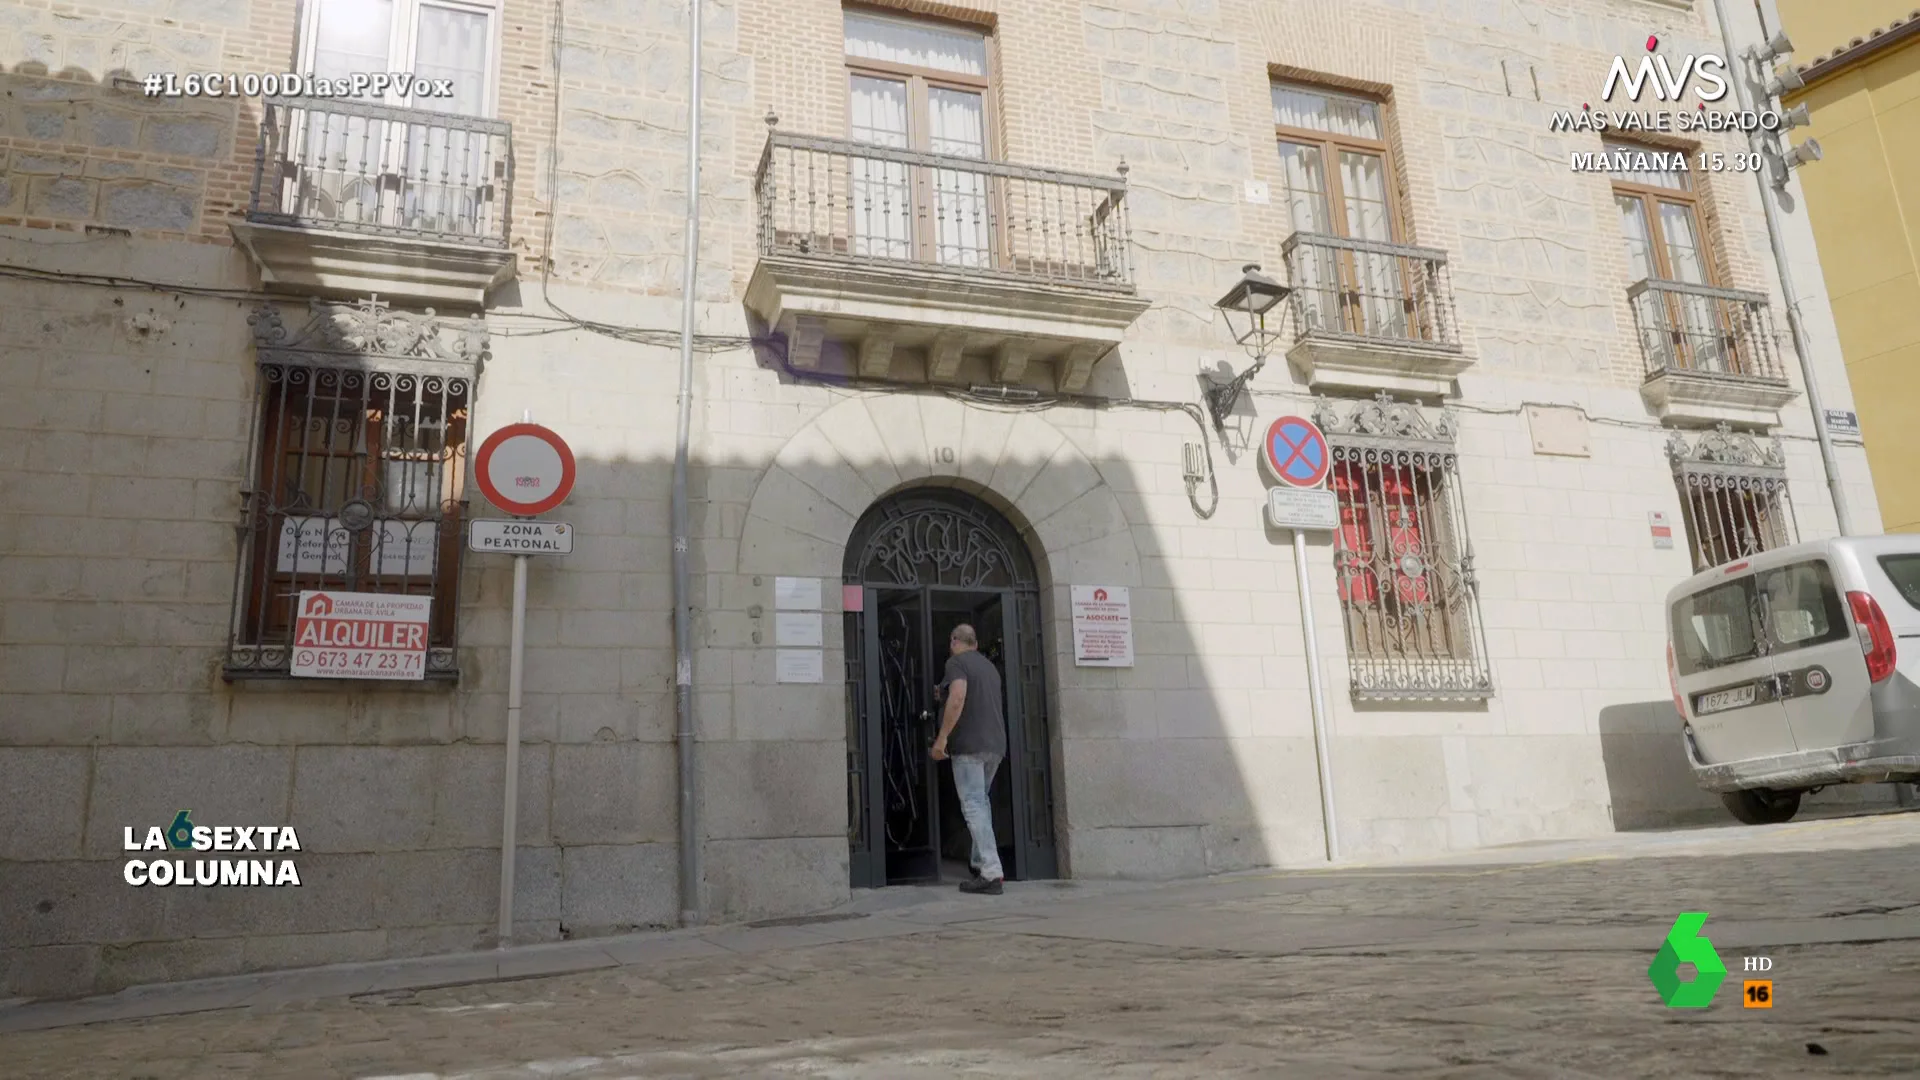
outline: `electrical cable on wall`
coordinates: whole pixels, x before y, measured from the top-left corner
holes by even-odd
[[[1220,498],[1218,479],[1204,413],[1197,403],[1155,399],[1125,398],[1026,390],[1020,400],[961,387],[903,384],[865,377],[828,375],[800,370],[791,365],[784,335],[752,338],[755,346],[768,346],[781,370],[796,381],[853,392],[882,391],[890,393],[927,394],[935,393],[977,407],[1010,413],[1038,413],[1069,404],[1097,410],[1131,408],[1182,413],[1193,419],[1200,432],[1206,457],[1212,502],[1203,508],[1194,493],[1188,494],[1196,515],[1205,521],[1218,511]]]

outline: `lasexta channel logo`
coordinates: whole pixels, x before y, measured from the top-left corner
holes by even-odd
[[[1727,970],[1709,939],[1701,933],[1709,914],[1701,912],[1679,915],[1648,970],[1649,977],[1665,1005],[1671,1008],[1705,1008],[1711,1005],[1717,991],[1727,974]],[[1683,964],[1692,964],[1696,973],[1691,981],[1681,980],[1679,968]]]

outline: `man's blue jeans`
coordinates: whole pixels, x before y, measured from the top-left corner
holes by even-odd
[[[958,799],[972,837],[971,865],[984,880],[1003,880],[1004,874],[993,829],[993,813],[989,795],[993,781],[1002,759],[999,755],[958,754],[951,757]]]

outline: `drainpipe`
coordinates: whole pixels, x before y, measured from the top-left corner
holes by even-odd
[[[688,468],[693,366],[700,186],[699,162],[701,135],[701,0],[689,0],[690,30],[690,74],[688,120],[688,165],[680,368],[677,429],[671,503],[675,649],[676,656],[675,685],[679,779],[680,919],[683,926],[699,925],[700,918],[700,857],[697,812],[697,759],[692,707],[692,599],[689,563],[690,534],[688,496]]]
[[[1759,184],[1768,233],[1785,304],[1785,313],[1803,380],[1840,535],[1852,535],[1850,515],[1832,442],[1825,424],[1825,411],[1818,382],[1811,365],[1811,351],[1798,312],[1798,301],[1792,280],[1779,216],[1767,169],[1755,174]],[[1752,66],[1739,52],[1728,8],[1729,0],[1716,0],[1715,5],[1723,40],[1733,59],[1741,63],[1739,76],[1731,80],[1742,112],[1754,110],[1747,81]],[[1748,132],[1749,147],[1767,158],[1766,134],[1757,130]],[[1765,34],[1764,18],[1756,6],[1756,15],[1760,16],[1763,39]]]

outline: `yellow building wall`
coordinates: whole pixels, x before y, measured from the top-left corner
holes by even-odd
[[[1824,152],[1824,160],[1799,170],[1887,531],[1920,532],[1920,41],[1871,57],[1858,66],[1812,84],[1786,102],[1810,105],[1813,126],[1798,134],[1817,138]],[[1780,8],[1799,63],[1805,63],[1908,14],[1913,0],[1783,0]]]

